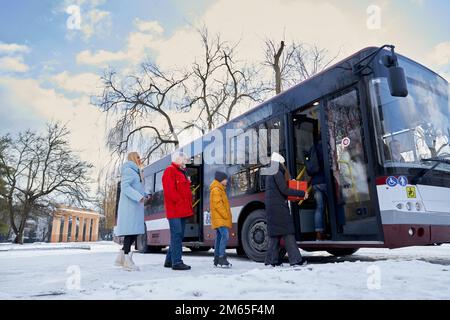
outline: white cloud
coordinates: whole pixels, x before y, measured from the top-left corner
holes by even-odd
[[[79,64],[84,64],[100,66],[102,67],[107,65],[109,63],[119,61],[126,59],[126,55],[123,51],[113,52],[104,50],[100,50],[94,53],[89,50],[85,50],[81,52],[76,56],[76,62]]]
[[[76,60],[78,64],[83,64],[99,66],[103,67],[114,62],[125,61],[130,62],[135,65],[141,62],[146,55],[149,49],[155,48],[160,40],[159,35],[164,31],[157,21],[150,21],[144,22],[140,20],[136,22],[137,29],[145,32],[131,32],[128,36],[125,50],[113,51],[99,50],[95,52],[91,52],[90,50],[84,50],[77,55]]]
[[[5,57],[0,57],[0,72],[13,72],[20,73],[27,72],[29,69],[28,65],[25,64],[22,57],[11,57],[7,56]]]
[[[96,9],[93,9],[81,15],[83,19],[82,21],[81,30],[83,33],[85,39],[88,40],[94,35],[101,36],[108,35],[110,31],[112,25],[112,21],[110,12]]]
[[[100,78],[97,74],[90,73],[72,74],[68,74],[67,70],[52,77],[51,81],[61,88],[68,92],[83,93],[90,95],[98,93],[101,87],[101,83]]]
[[[29,46],[23,45],[12,43],[8,43],[0,42],[0,54],[9,54],[24,53],[28,53],[30,50]]]
[[[135,24],[137,28],[140,32],[148,32],[156,34],[161,34],[164,32],[164,28],[160,25],[158,21],[144,21],[139,19],[135,19]]]
[[[48,121],[59,121],[66,123],[71,132],[70,139],[71,146],[80,153],[81,158],[94,164],[96,168],[93,177],[95,178],[97,173],[108,161],[109,156],[108,152],[105,148],[105,131],[106,125],[105,114],[96,107],[90,104],[89,97],[85,95],[80,98],[74,99],[70,99],[59,93],[56,90],[44,88],[39,81],[32,79],[19,79],[11,77],[4,77],[0,79],[0,87],[5,89],[3,99],[8,102],[5,106],[16,112],[21,112],[27,114],[32,113],[35,119],[41,119],[43,122]],[[16,130],[22,130],[29,129],[18,120]]]
[[[400,52],[408,53],[418,48],[417,41],[403,32],[397,31],[406,29],[400,27],[401,21],[388,17],[390,2],[383,2],[381,6],[383,11],[381,30],[369,30],[365,24],[368,17],[366,10],[354,6],[322,0],[317,1],[307,0],[300,1],[282,0],[268,0],[264,1],[254,0],[241,1],[237,0],[216,0],[198,20],[177,30],[168,38],[159,38],[148,45],[157,55],[157,62],[164,67],[181,66],[189,65],[195,58],[202,54],[202,50],[198,34],[195,29],[203,25],[207,26],[211,34],[220,33],[223,39],[235,43],[240,42],[238,51],[239,57],[245,61],[261,62],[263,58],[263,41],[267,36],[279,41],[285,37],[287,41],[294,40],[319,46],[328,49],[331,55],[341,52],[339,58],[343,58],[365,47],[381,45],[385,43],[395,43]],[[411,57],[416,59],[418,55]]]
[[[446,41],[448,42],[442,42],[435,46],[429,54],[428,56],[428,60],[433,64],[437,66],[441,66],[449,64],[450,60],[450,41]]]

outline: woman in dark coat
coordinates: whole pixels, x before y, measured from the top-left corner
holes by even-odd
[[[304,264],[301,254],[296,242],[294,223],[287,201],[287,196],[294,196],[307,198],[309,194],[302,191],[288,188],[289,174],[284,165],[285,159],[279,154],[274,152],[271,157],[272,167],[279,167],[275,174],[266,176],[265,203],[266,207],[268,234],[269,238],[265,264],[274,266],[282,264],[278,260],[279,255],[280,243],[281,238],[283,238],[291,266],[300,265]]]

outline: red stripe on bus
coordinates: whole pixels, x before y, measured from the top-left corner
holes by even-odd
[[[382,176],[384,177],[377,177],[376,180],[376,185],[385,185],[386,183],[387,178],[389,177],[385,176]]]

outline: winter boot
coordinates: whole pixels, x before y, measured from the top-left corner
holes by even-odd
[[[275,268],[276,267],[282,267],[283,265],[283,263],[279,262],[275,264],[271,264],[265,263],[265,266],[270,266]]]
[[[166,262],[165,260],[164,267],[167,268],[172,268],[172,262],[167,260]]]
[[[114,266],[123,266],[125,257],[124,256],[124,251],[121,249],[119,252],[119,253],[116,259],[114,264],[116,265]]]
[[[226,257],[227,256],[222,256],[218,258],[218,265],[221,267],[226,268],[230,268],[232,266],[228,261]]]
[[[307,265],[307,261],[303,259],[299,262],[294,264],[291,264],[291,267],[300,267],[305,266]]]
[[[219,256],[214,256],[214,266],[216,266],[217,267],[219,259]]]
[[[137,271],[141,270],[135,265],[133,260],[132,259],[132,253],[130,252],[129,254],[125,254],[124,257],[125,257],[123,266],[125,270],[130,271]]]
[[[191,268],[191,267],[187,265],[182,262],[182,263],[177,264],[173,266],[172,265],[172,270],[183,271],[192,269]]]
[[[323,241],[327,240],[326,234],[322,232],[316,232],[316,241]]]

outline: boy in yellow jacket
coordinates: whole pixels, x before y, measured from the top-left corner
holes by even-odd
[[[214,266],[231,267],[231,265],[227,260],[225,253],[229,236],[229,231],[232,227],[232,217],[230,207],[226,193],[227,177],[225,173],[219,171],[215,173],[215,178],[210,186],[210,207],[212,228],[216,230],[215,252],[214,257]]]

